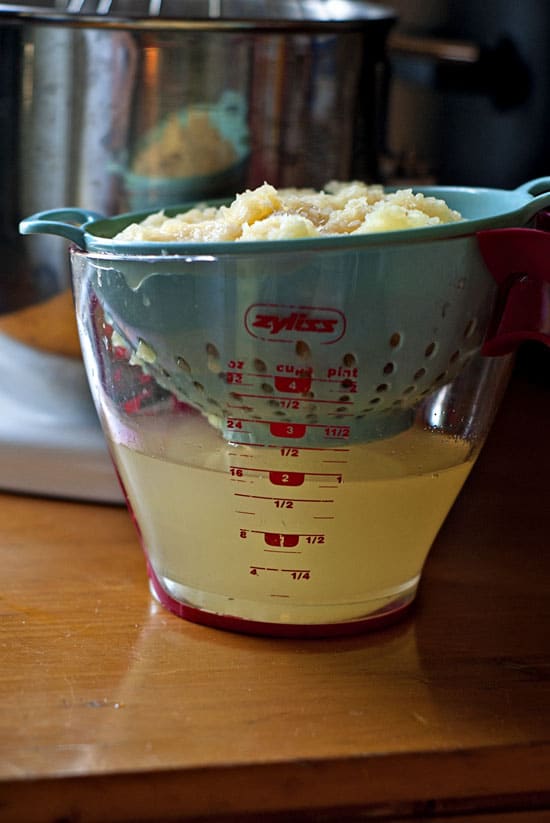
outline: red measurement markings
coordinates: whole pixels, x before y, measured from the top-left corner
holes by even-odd
[[[305,474],[302,472],[291,472],[269,471],[269,481],[274,485],[295,487],[303,485],[305,478]]]
[[[241,433],[248,433],[248,431],[243,424],[250,421],[243,418],[227,418],[226,423],[226,428],[233,431]]]
[[[228,418],[226,422],[226,428],[241,433],[249,433],[244,424],[251,423],[257,426],[262,425],[268,426],[270,434],[275,437],[289,439],[300,439],[305,437],[308,429],[323,429],[324,433],[325,439],[348,439],[351,431],[350,426],[328,426],[322,423],[293,423],[269,420],[262,421],[242,417],[244,418]],[[312,447],[299,447],[302,449],[308,448],[312,451]],[[326,450],[321,447],[315,450],[321,451]]]
[[[269,427],[271,435],[282,438],[294,439],[298,439],[302,438],[306,435],[307,429],[323,429],[325,438],[328,439],[348,439],[352,430],[347,425],[341,426],[327,426],[321,423],[320,424],[310,423],[306,424],[288,423],[277,421],[264,421]]]
[[[272,470],[262,467],[230,465],[229,470],[231,477],[236,479],[243,478],[247,475],[251,475],[256,478],[266,474],[272,485],[290,487],[297,487],[302,485],[305,481],[306,477],[311,478],[333,481],[338,485],[343,482],[343,477],[342,473],[325,472],[284,472]]]
[[[225,375],[225,383],[232,385],[237,385],[247,387],[251,387],[255,384],[249,382],[245,382],[245,375],[241,372],[227,372]]]
[[[311,570],[309,569],[281,569],[282,573],[283,572],[289,573],[293,580],[310,580]]]
[[[244,452],[238,451],[230,451],[228,450],[227,454],[231,457],[238,457],[241,459],[252,459],[253,455],[252,454],[248,454]],[[255,446],[257,445],[259,444],[255,444]]]
[[[252,479],[245,478],[243,468],[231,466],[230,469],[230,478],[232,482],[244,483],[247,484],[252,482]]]
[[[346,370],[356,373],[347,375],[343,374],[338,374],[338,369],[328,369],[329,373],[327,377],[313,377],[311,383],[325,383],[327,394],[357,394],[358,378],[357,369]]]
[[[254,529],[241,528],[239,535],[241,539],[247,539],[249,534],[258,534],[263,536],[264,541],[268,546],[279,549],[289,549],[297,547],[302,537],[307,544],[325,544],[325,533],[310,534],[312,533],[275,533]]]
[[[336,488],[344,482],[343,474],[335,474],[331,476],[327,475],[324,476],[330,477],[331,477],[334,482],[327,484],[319,484],[319,488]],[[323,476],[321,473],[320,476]]]
[[[255,448],[259,446],[261,447],[274,448],[278,449],[282,457],[299,457],[301,452],[323,452],[321,453],[332,452],[346,454],[350,451],[349,447],[321,446],[310,446],[290,447],[281,447],[275,444],[259,444],[255,443],[253,447]],[[344,460],[342,461],[321,461],[324,462],[337,462],[348,463]]]
[[[324,434],[327,439],[341,439],[339,438],[345,439],[349,438],[350,434],[350,426],[329,426],[324,428]]]
[[[266,567],[255,565],[251,565],[249,568],[249,575],[258,576],[260,572],[280,572],[288,574],[295,580],[308,580],[311,576],[311,569],[284,568]],[[272,594],[271,596],[278,597],[285,597],[289,595]]]
[[[273,547],[294,548],[299,544],[300,538],[300,534],[294,534],[272,533],[266,532],[264,535],[264,540],[267,545]]]
[[[285,393],[305,393],[310,391],[312,380],[310,376],[304,377],[299,377],[295,376],[291,377],[274,376],[274,385],[276,390]]]
[[[294,439],[300,439],[305,436],[307,429],[306,425],[302,424],[292,424],[277,422],[270,422],[269,427],[270,433],[275,437]]]
[[[249,573],[253,575],[257,575],[259,571],[277,572],[281,569],[273,567],[266,567],[255,565],[249,567]]]
[[[282,403],[286,402],[289,403],[293,402],[320,404],[327,404],[337,406],[353,406],[353,401],[350,400],[344,401],[333,399],[302,397],[297,401],[293,398],[286,397],[282,395],[268,394],[250,394],[239,391],[234,393],[235,397],[243,400],[247,398],[256,399],[261,399],[278,400]],[[287,407],[292,408],[292,406]]]
[[[259,495],[237,492],[233,492],[234,496],[255,499],[272,501],[276,503],[321,503],[323,504],[334,503],[334,499],[330,498],[280,498],[272,496]]]

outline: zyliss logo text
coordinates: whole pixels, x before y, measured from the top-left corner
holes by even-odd
[[[303,306],[287,306],[260,304],[255,304],[248,308],[245,315],[245,325],[249,334],[261,339],[282,342],[292,342],[304,335],[313,334],[324,343],[332,343],[341,338],[345,329],[345,317],[338,309]]]

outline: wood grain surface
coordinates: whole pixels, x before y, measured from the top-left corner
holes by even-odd
[[[550,394],[548,383],[516,374],[485,449],[433,547],[413,614],[391,628],[356,638],[308,641],[253,638],[182,622],[154,602],[149,594],[143,557],[129,517],[122,508],[3,494],[0,498],[0,815],[1,823],[134,823],[185,820],[460,820],[519,823],[550,821],[550,513],[548,493]]]

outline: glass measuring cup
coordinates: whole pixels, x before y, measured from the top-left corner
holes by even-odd
[[[497,290],[471,239],[460,237],[405,246],[356,248],[347,244],[301,254],[285,250],[267,255],[248,250],[229,254],[136,256],[71,251],[78,323],[91,388],[145,552],[152,592],[169,608],[183,617],[222,627],[260,633],[310,635],[354,632],[395,617],[413,602],[428,550],[476,459],[491,424],[509,373],[510,357],[486,358],[480,352]]]

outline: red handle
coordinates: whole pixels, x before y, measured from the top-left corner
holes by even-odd
[[[510,353],[524,340],[536,340],[550,346],[550,211],[539,214],[535,229],[520,228],[487,230],[477,233],[477,239],[481,253],[488,268],[498,285],[499,289],[494,314],[482,350],[482,354],[492,356]]]

